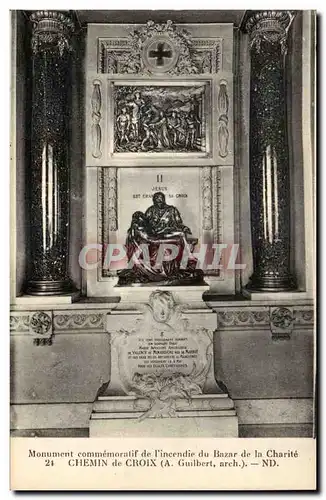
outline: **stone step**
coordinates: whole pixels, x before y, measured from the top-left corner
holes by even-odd
[[[193,411],[200,411],[204,412],[217,410],[217,411],[234,409],[234,404],[227,394],[210,395],[203,395],[193,396],[189,402],[185,399],[181,398],[176,399],[175,402],[176,410],[180,412]],[[123,412],[125,413],[138,411],[143,412],[147,411],[150,406],[149,400],[145,398],[137,398],[133,396],[102,396],[95,401],[93,407],[93,412]]]

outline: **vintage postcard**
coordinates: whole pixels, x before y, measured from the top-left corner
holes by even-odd
[[[15,10],[11,12],[11,228],[10,386],[11,490],[316,490],[315,200],[316,12],[311,10]]]

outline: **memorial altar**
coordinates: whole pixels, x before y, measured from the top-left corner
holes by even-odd
[[[12,260],[11,264],[12,428],[14,435],[65,435],[161,437],[224,437],[312,434],[314,334],[314,181],[313,176],[314,148],[311,132],[314,120],[311,102],[314,90],[312,80],[304,69],[312,64],[314,18],[309,11],[198,11],[198,18],[191,12],[150,11],[146,12],[95,11],[14,11],[13,18],[14,55],[13,62],[14,138],[12,142]]]

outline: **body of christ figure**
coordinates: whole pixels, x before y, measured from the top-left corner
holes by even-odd
[[[133,214],[131,224],[127,234],[126,242],[128,262],[128,268],[118,272],[119,279],[118,286],[125,286],[135,284],[149,284],[156,281],[163,285],[198,284],[203,282],[203,271],[197,268],[197,259],[191,255],[198,240],[191,235],[191,230],[184,225],[180,214],[177,208],[167,204],[163,193],[158,192],[153,195],[153,205],[147,209],[146,213],[138,211]],[[178,252],[174,259],[157,262],[160,248],[164,244],[174,245]],[[181,266],[184,249],[186,250],[187,260],[185,265]]]

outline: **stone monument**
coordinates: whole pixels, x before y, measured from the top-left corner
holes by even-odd
[[[166,204],[164,194],[158,192],[153,195],[153,205],[144,213],[138,211],[133,214],[126,242],[128,257],[132,265],[120,272],[118,287],[121,293],[121,303],[108,315],[107,330],[110,334],[111,354],[111,379],[99,389],[90,420],[90,436],[171,437],[236,437],[238,433],[238,424],[233,402],[224,384],[216,381],[214,365],[218,360],[214,359],[214,334],[217,327],[216,315],[207,307],[202,299],[202,293],[209,288],[203,280],[203,274],[194,257],[190,257],[182,270],[181,266],[184,250],[190,251],[198,240],[191,235],[191,229],[184,225],[179,211],[172,205]],[[156,264],[161,244],[175,246],[175,258]],[[138,251],[142,244],[147,246],[148,260],[132,260],[134,252]]]

